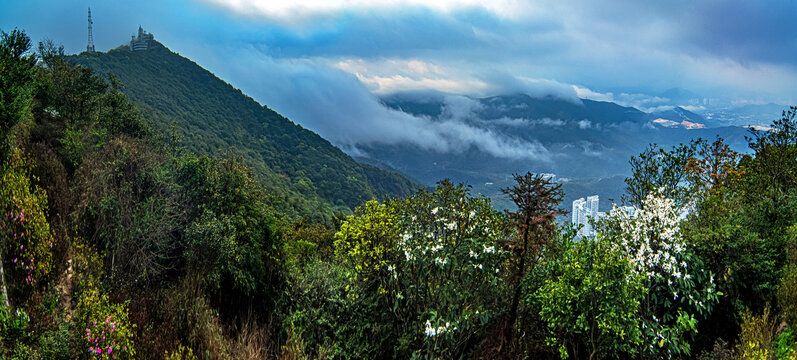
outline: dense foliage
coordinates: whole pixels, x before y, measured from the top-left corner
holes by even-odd
[[[147,81],[127,88],[145,112],[129,101],[115,75],[105,78],[67,60],[61,48],[44,41],[34,55],[29,38],[16,29],[0,38],[0,158],[0,291],[0,359],[131,358],[204,359],[563,358],[588,359],[616,358],[795,359],[797,348],[797,107],[786,111],[770,131],[751,132],[749,154],[734,153],[722,139],[698,140],[670,149],[652,146],[631,161],[626,207],[618,207],[594,224],[599,233],[595,238],[576,238],[577,229],[557,223],[563,195],[561,185],[534,174],[515,175],[515,185],[504,190],[514,209],[497,212],[489,199],[449,180],[408,194],[408,182],[357,164],[319,138],[248,100],[225,110],[240,117],[226,125],[208,120],[220,115],[197,114],[198,109],[218,109],[235,91],[227,85],[198,94],[181,88],[192,75],[211,83],[219,81],[206,72],[187,70],[156,79],[131,75],[153,65],[143,53],[84,54],[76,60],[114,65],[124,82]],[[151,55],[178,64],[185,60],[156,45]],[[180,142],[175,133],[219,137]],[[257,146],[234,133],[242,129],[259,138]],[[135,93],[143,88],[159,93],[154,98]],[[173,122],[176,132],[161,132]],[[237,149],[216,152],[232,144]]]

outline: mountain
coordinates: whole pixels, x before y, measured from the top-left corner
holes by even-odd
[[[669,147],[696,138],[713,139],[718,134],[739,151],[746,147],[746,129],[739,127],[713,127],[716,123],[679,107],[658,113],[648,114],[631,107],[625,107],[614,103],[589,100],[567,100],[551,97],[539,98],[518,94],[475,99],[440,95],[426,97],[406,94],[385,96],[381,101],[388,107],[439,122],[461,122],[503,141],[503,144],[533,144],[530,148],[538,150],[538,154],[506,156],[499,156],[472,146],[457,152],[438,152],[409,144],[387,145],[376,143],[357,147],[376,164],[382,163],[428,184],[445,177],[471,184],[476,191],[499,199],[501,188],[511,184],[513,173],[537,172],[555,174],[564,187],[568,200],[596,193],[603,199],[601,211],[609,206],[608,198],[618,199],[623,187],[622,180],[629,173],[628,158],[641,153],[650,142]],[[661,117],[678,121],[678,127],[663,127],[652,121]],[[683,121],[708,125],[691,129],[682,126]],[[497,199],[496,206],[504,203]]]
[[[723,122],[716,119],[710,119],[685,109],[679,106],[677,106],[667,110],[657,111],[648,114],[648,119],[658,126],[669,127],[681,127],[687,129],[698,129],[719,127],[723,126]]]
[[[102,74],[112,74],[125,86],[122,90],[162,131],[168,131],[173,124],[178,128],[188,149],[199,153],[214,154],[234,148],[256,172],[271,181],[284,183],[295,191],[310,197],[319,197],[335,206],[352,208],[372,198],[407,195],[420,185],[395,172],[388,172],[367,164],[359,163],[324,139],[256,101],[190,60],[175,53],[156,41],[151,40],[147,51],[130,51],[123,47],[104,53],[85,53],[70,57],[71,61]]]

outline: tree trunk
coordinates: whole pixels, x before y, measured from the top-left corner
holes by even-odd
[[[2,287],[2,291],[3,303],[5,307],[5,308],[10,310],[10,306],[8,297],[4,271],[4,263],[3,258],[2,251],[0,251],[0,280]]]
[[[507,327],[509,332],[508,337],[510,344],[513,342],[515,333],[514,328],[517,318],[521,289],[521,284],[525,267],[526,256],[528,251],[529,219],[526,218],[523,236],[523,246],[521,249],[519,263],[515,275],[515,285]]]

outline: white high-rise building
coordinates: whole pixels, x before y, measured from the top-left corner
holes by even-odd
[[[586,203],[584,199],[585,198],[581,198],[576,200],[572,202],[572,218],[571,222],[575,225],[581,224],[583,220],[585,207]]]
[[[582,237],[591,237],[597,234],[590,223],[590,219],[594,219],[597,220],[599,216],[598,210],[599,206],[599,195],[594,195],[592,196],[588,196],[586,199],[582,198],[573,201],[571,222],[575,225],[582,225],[582,226],[577,235]]]

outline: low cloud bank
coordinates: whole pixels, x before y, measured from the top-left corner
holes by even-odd
[[[474,148],[496,157],[514,159],[549,160],[550,154],[541,144],[507,136],[476,125],[472,120],[481,105],[478,101],[462,96],[445,96],[442,115],[437,119],[421,116],[414,116],[385,106],[353,75],[332,66],[310,60],[278,60],[264,55],[254,49],[243,54],[231,52],[216,60],[223,63],[236,78],[248,80],[240,85],[245,93],[250,94],[257,100],[334,143],[349,153],[359,154],[358,146],[373,144],[411,144],[423,149],[444,153],[449,152],[460,152]]]

